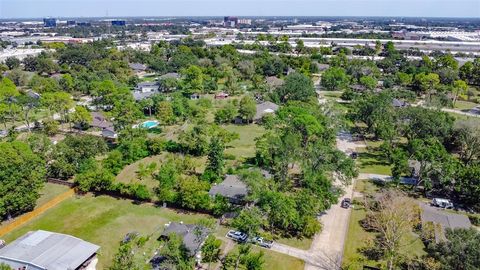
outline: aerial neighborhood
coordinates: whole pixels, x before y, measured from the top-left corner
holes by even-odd
[[[410,270],[480,270],[480,14],[477,18],[357,17],[171,17],[97,17],[17,19],[0,13],[0,270],[88,270],[193,269],[358,270],[367,269]],[[15,4],[5,5],[10,11]]]

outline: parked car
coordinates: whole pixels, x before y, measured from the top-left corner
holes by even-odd
[[[254,237],[251,241],[256,244],[262,247],[267,248],[271,248],[273,245],[273,241],[269,240],[266,240],[262,237]]]
[[[434,198],[431,203],[432,206],[434,206],[442,208],[449,209],[454,207],[453,203],[451,202],[447,199],[438,198]]]
[[[238,231],[231,230],[227,233],[226,237],[234,240],[240,242],[244,242],[248,239],[248,235],[242,232]]]
[[[347,209],[351,206],[351,199],[349,198],[344,198],[341,203],[341,207]]]

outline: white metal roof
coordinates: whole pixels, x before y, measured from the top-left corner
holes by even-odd
[[[93,244],[72,236],[68,235],[40,230],[36,231],[30,232],[11,243],[0,250],[0,263],[5,263],[15,269],[20,268],[24,266],[28,269],[41,270],[61,270],[76,269],[98,251],[99,246]]]

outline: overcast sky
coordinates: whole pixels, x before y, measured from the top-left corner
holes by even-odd
[[[0,0],[0,18],[19,18],[52,16],[53,17],[98,17],[107,15],[111,17],[119,16],[222,16],[226,15],[247,16],[271,16],[275,15],[294,16],[397,16],[420,17],[475,17],[480,18],[480,0]]]

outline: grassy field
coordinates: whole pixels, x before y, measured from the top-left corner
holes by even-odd
[[[143,235],[154,235],[160,232],[168,221],[182,221],[186,223],[194,223],[209,216],[199,214],[181,213],[172,210],[155,207],[151,205],[137,205],[129,200],[123,200],[105,196],[94,197],[92,196],[83,196],[72,198],[65,201],[23,226],[4,236],[5,241],[10,242],[29,231],[40,229],[69,234],[101,246],[99,253],[99,265],[97,269],[106,269],[111,262],[113,256],[118,248],[120,242],[128,232],[136,231]],[[146,250],[154,250],[154,246],[158,244],[156,237],[152,237],[145,247]],[[152,256],[151,252],[147,257]]]
[[[55,197],[68,190],[70,188],[69,187],[62,185],[50,183],[45,183],[45,184],[41,191],[39,192],[40,196],[36,203],[36,207],[38,207],[53,199]]]
[[[149,204],[138,205],[129,200],[116,199],[108,196],[97,196],[88,195],[70,198],[23,226],[2,237],[8,243],[29,231],[41,229],[72,235],[100,246],[99,255],[99,263],[97,269],[106,269],[110,264],[114,255],[118,248],[121,241],[128,232],[138,232],[143,236],[149,236],[148,241],[140,248],[136,248],[135,257],[138,263],[145,263],[159,247],[160,243],[156,240],[162,231],[165,224],[171,221],[176,222],[194,223],[210,217],[206,215],[189,213],[182,213],[169,209],[159,208]],[[253,247],[254,252],[261,250],[265,253],[265,269],[291,270],[304,269],[304,262],[295,258],[257,247]],[[228,229],[220,226],[215,235],[222,238]]]
[[[367,140],[367,148],[360,148],[358,151],[358,157],[357,161],[359,172],[364,173],[382,174],[387,175],[391,175],[391,170],[390,166],[380,151],[379,148],[382,142],[378,141],[371,141]]]
[[[254,124],[248,125],[226,125],[222,127],[231,132],[235,132],[239,134],[239,139],[232,142],[228,145],[225,153],[228,154],[235,155],[237,159],[240,158],[246,158],[255,156],[255,139],[261,136],[265,133],[265,129],[261,126]]]

